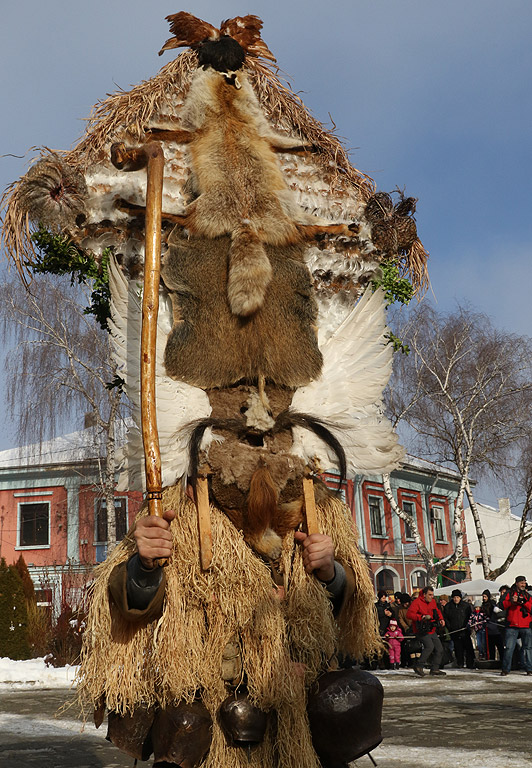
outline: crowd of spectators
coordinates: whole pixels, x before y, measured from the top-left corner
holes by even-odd
[[[377,593],[376,609],[380,630],[387,652],[376,662],[381,669],[412,668],[416,675],[424,677],[428,668],[431,676],[444,676],[444,666],[462,669],[500,668],[503,676],[508,675],[512,669],[523,669],[527,675],[532,675],[532,590],[524,576],[518,576],[512,586],[505,585],[494,595],[486,589],[477,603],[458,588],[453,589],[450,595],[443,595],[435,599],[433,587],[426,587],[411,594],[397,592],[390,594],[383,590]]]

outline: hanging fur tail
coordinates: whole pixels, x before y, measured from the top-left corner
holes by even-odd
[[[250,316],[262,306],[267,288],[271,280],[272,274],[272,268],[262,242],[246,223],[233,231],[229,258],[228,285],[227,289],[229,303],[232,313],[239,316]]]
[[[275,559],[280,555],[281,547],[281,538],[270,528],[277,509],[278,495],[276,488],[270,473],[266,467],[262,466],[256,470],[251,479],[247,503],[247,511],[244,529],[244,538],[259,553]]]

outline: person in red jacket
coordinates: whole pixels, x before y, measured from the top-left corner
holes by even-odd
[[[518,576],[513,586],[506,594],[503,600],[503,607],[507,613],[507,626],[505,632],[505,646],[502,664],[501,676],[509,675],[511,667],[512,658],[518,637],[521,638],[523,649],[523,658],[527,676],[532,674],[532,598],[527,589],[527,581],[525,576]]]
[[[445,672],[439,668],[443,654],[443,646],[436,632],[436,625],[446,626],[441,612],[434,598],[434,591],[432,587],[424,587],[419,595],[412,603],[407,613],[407,618],[412,621],[414,634],[418,636],[423,646],[423,651],[414,668],[414,672],[420,677],[424,676],[423,665],[431,658],[431,669],[430,674],[434,676],[444,676]]]

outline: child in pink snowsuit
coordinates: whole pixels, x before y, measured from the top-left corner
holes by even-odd
[[[391,669],[399,669],[401,657],[401,642],[405,639],[401,629],[398,625],[396,619],[392,618],[386,631],[383,638],[387,641],[389,649],[389,657]]]

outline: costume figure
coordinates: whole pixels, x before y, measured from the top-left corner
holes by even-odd
[[[310,768],[348,763],[380,742],[381,685],[370,675],[347,669],[335,678],[335,652],[362,659],[382,650],[367,566],[359,551],[350,509],[320,478],[325,469],[336,473],[340,490],[346,474],[387,472],[398,466],[404,452],[382,410],[382,393],[391,372],[392,347],[388,344],[383,290],[368,287],[383,261],[390,260],[419,287],[426,284],[426,254],[415,232],[415,198],[392,199],[352,166],[339,142],[320,125],[263,61],[275,61],[260,35],[262,21],[253,15],[226,20],[219,29],[182,11],[169,17],[172,36],[162,50],[191,47],[150,81],[100,103],[82,141],[68,154],[47,154],[12,188],[4,230],[15,261],[32,260],[28,228],[15,226],[24,220],[66,233],[75,245],[105,259],[111,295],[110,327],[118,370],[132,407],[133,426],[123,453],[119,489],[148,489],[147,504],[161,516],[141,515],[134,528],[97,571],[79,675],[79,698],[100,724],[107,709],[109,738],[132,757],[168,767],[243,768],[249,763],[264,768]],[[339,721],[330,703],[342,699],[351,724],[338,739],[323,739],[312,724],[327,722],[327,736]],[[158,448],[162,459],[162,489],[151,487],[149,466]],[[142,319],[145,309],[157,327],[156,340],[147,344]],[[161,240],[163,252],[159,286],[145,278],[158,274],[153,244]],[[138,287],[146,260],[144,289]],[[145,395],[152,383],[156,398]]]

